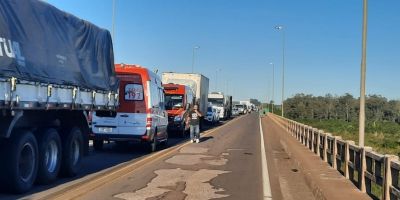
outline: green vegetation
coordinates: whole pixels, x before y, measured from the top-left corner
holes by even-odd
[[[349,94],[338,96],[327,95],[323,97],[315,97],[311,95],[298,94],[293,97],[286,100],[284,105],[285,107],[285,116],[296,121],[306,124],[333,134],[339,136],[346,140],[352,140],[358,143],[358,113],[359,109],[358,100]],[[392,154],[400,156],[400,101],[392,100],[389,101],[384,97],[377,95],[369,95],[366,100],[366,119],[367,117],[366,127],[365,144],[372,147],[377,152],[384,154]]]
[[[380,153],[387,154],[392,154],[400,156],[400,125],[396,123],[392,122],[379,122],[373,123],[370,122],[366,124],[366,133],[365,140],[366,146],[371,146],[376,151]],[[348,122],[341,120],[297,120],[300,122],[330,133],[334,135],[339,136],[346,140],[352,140],[358,143],[358,123],[352,122]]]

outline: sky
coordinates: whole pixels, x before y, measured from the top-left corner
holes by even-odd
[[[195,51],[194,72],[203,74],[210,79],[210,92],[218,90],[233,95],[234,100],[241,100],[255,98],[263,102],[272,98],[272,62],[275,67],[274,101],[281,103],[282,91],[283,32],[275,29],[275,25],[282,25],[285,35],[285,98],[301,93],[317,95],[333,94],[338,96],[347,93],[359,97],[361,54],[362,24],[362,0],[308,0],[304,1],[294,0],[115,0],[114,47],[115,63],[138,64],[153,70],[157,69],[161,72],[192,72],[193,47],[200,46]],[[400,56],[400,0],[370,0],[368,13],[367,73],[366,88],[367,94],[378,94],[391,99],[400,99],[400,86],[399,82],[400,66],[397,60]],[[63,10],[111,31],[113,22],[112,17],[113,0],[48,0],[47,2]]]

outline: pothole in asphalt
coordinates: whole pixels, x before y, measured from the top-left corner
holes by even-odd
[[[179,165],[194,165],[203,163],[211,165],[214,165],[221,166],[226,164],[228,160],[222,157],[218,157],[203,155],[176,155],[171,158],[167,159],[165,162],[167,163]]]
[[[253,155],[253,153],[246,152],[243,154],[248,155]]]
[[[202,154],[207,152],[208,150],[208,148],[198,147],[187,146],[182,148],[178,151],[181,153],[186,154]]]
[[[202,169],[197,171],[185,170],[179,169],[164,169],[158,170],[154,172],[158,175],[148,183],[146,187],[132,192],[128,192],[115,195],[113,196],[120,199],[133,200],[138,200],[159,197],[169,197],[168,193],[172,194],[172,190],[180,194],[174,194],[181,197],[186,196],[185,200],[186,199],[205,199],[205,200],[217,198],[222,198],[230,196],[228,194],[220,194],[226,191],[222,188],[216,188],[210,184],[211,180],[222,174],[229,173],[228,171],[216,170],[212,170]]]
[[[294,169],[291,169],[292,172],[298,172],[298,169],[292,168]]]

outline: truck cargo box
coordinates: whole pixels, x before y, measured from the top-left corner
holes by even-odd
[[[16,103],[20,106],[32,107],[45,105],[51,103],[67,107],[72,104],[85,105],[99,105],[103,106],[115,104],[115,95],[118,89],[118,82],[115,75],[112,42],[109,32],[70,14],[63,12],[47,3],[42,1],[30,0],[19,1],[9,0],[1,0],[0,5],[0,107],[9,106]]]
[[[203,114],[207,113],[208,102],[209,80],[208,78],[201,74],[189,73],[182,73],[166,72],[162,74],[162,80],[164,84],[172,83],[185,85],[190,87],[195,95],[195,100],[198,105],[199,105],[199,109]]]

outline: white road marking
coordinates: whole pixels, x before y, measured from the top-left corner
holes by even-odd
[[[270,183],[268,171],[268,169],[265,150],[263,133],[261,121],[261,117],[260,119],[260,125],[261,143],[261,152],[262,170],[262,176],[263,188],[263,192],[264,200],[272,200],[272,197]]]

